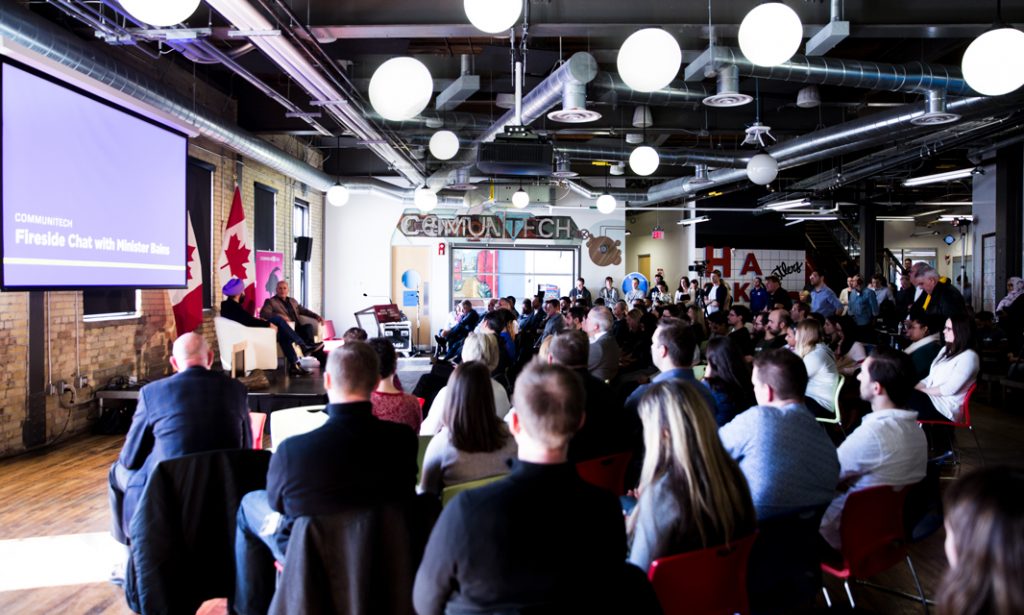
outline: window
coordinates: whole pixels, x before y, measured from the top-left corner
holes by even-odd
[[[308,304],[308,261],[301,261],[293,258],[293,270],[291,294],[303,305]],[[308,237],[310,230],[309,204],[296,198],[293,209],[293,234],[295,238]]]
[[[86,289],[83,293],[83,310],[84,320],[92,322],[96,321],[125,319],[138,317],[141,312],[141,292],[135,289],[113,288]]]
[[[275,251],[275,210],[276,190],[258,183],[254,183],[254,249],[262,251]]]
[[[482,249],[468,246],[456,246],[452,251],[452,270],[451,274],[453,302],[468,298],[477,306],[486,306],[487,299],[512,295],[517,298],[532,297],[540,290],[549,295],[560,296],[567,295],[574,284],[577,268],[577,249],[539,248],[535,249],[525,248]]]

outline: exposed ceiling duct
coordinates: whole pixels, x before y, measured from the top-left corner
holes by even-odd
[[[726,66],[735,66],[740,76],[808,84],[825,85],[887,91],[900,91],[920,93],[941,89],[952,95],[976,95],[963,78],[961,71],[956,68],[914,62],[900,65],[839,59],[838,58],[795,55],[789,60],[776,66],[766,67],[753,64],[737,49],[726,47],[715,46],[706,51],[686,68],[685,72],[687,80],[704,78],[706,69]]]
[[[946,93],[942,90],[929,90],[926,95],[925,101],[926,105],[926,112],[922,115],[911,120],[911,124],[929,126],[945,124],[954,122],[960,119],[960,115],[948,112],[946,102]]]
[[[696,164],[705,164],[716,167],[728,167],[745,168],[747,163],[753,154],[745,152],[739,152],[732,154],[709,150],[684,150],[658,149],[660,164],[675,166],[692,166]],[[602,161],[627,161],[632,150],[622,148],[608,147],[556,145],[555,152],[559,155],[564,155],[577,160]]]
[[[190,100],[185,100],[148,77],[117,62],[29,11],[11,3],[0,3],[0,46],[9,50],[13,46],[22,48],[28,53],[57,64],[65,69],[79,73],[148,106],[159,110],[194,128],[200,134],[222,144],[244,156],[250,158],[308,185],[316,190],[325,191],[335,183],[335,179],[322,171],[281,151],[268,143],[234,127],[227,126],[220,120],[195,109]]]
[[[705,97],[701,102],[706,106],[717,108],[728,108],[746,105],[754,98],[739,91],[739,76],[738,69],[734,66],[724,66],[718,70],[717,81],[718,85],[716,93]]]
[[[363,177],[355,177],[351,178],[340,178],[339,181],[344,184],[352,195],[368,195],[380,198],[384,198],[404,204],[408,207],[415,207],[414,196],[416,189],[410,189],[402,188],[381,180]],[[453,197],[438,195],[437,207],[460,208],[464,206],[464,197]]]
[[[586,84],[574,82],[568,82],[563,85],[562,108],[548,113],[547,118],[553,121],[565,123],[585,123],[595,121],[602,117],[601,113],[586,108]]]
[[[640,92],[634,90],[624,83],[618,75],[601,71],[590,85],[592,98],[615,106],[619,104],[640,104],[652,106],[671,106],[686,103],[699,103],[713,92],[702,84],[677,81],[664,88],[650,92]]]

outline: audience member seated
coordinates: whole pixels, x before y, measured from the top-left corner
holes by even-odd
[[[509,477],[486,486],[462,492],[445,507],[429,539],[414,587],[414,606],[418,614],[524,612],[529,609],[546,612],[625,612],[613,606],[620,593],[620,580],[624,571],[624,524],[620,504],[613,495],[580,479],[567,457],[569,442],[584,416],[583,388],[577,375],[564,366],[531,363],[520,375],[516,383],[510,429],[518,444],[518,460]]]
[[[822,417],[835,416],[834,398],[839,376],[835,360],[831,350],[822,341],[822,327],[813,319],[806,319],[796,326],[796,343],[794,350],[803,361],[808,377],[808,383],[805,395],[805,405],[815,416]]]
[[[566,322],[566,330],[582,330],[587,313],[587,309],[580,306],[572,306],[564,315]]]
[[[462,300],[455,303],[453,311],[449,312],[445,325],[435,336],[435,341],[437,345],[435,353],[440,356],[446,348],[447,342],[446,338],[448,334],[460,321],[464,314]]]
[[[809,305],[801,301],[793,302],[790,312],[791,320],[794,325],[810,317],[811,309]]]
[[[686,315],[688,316],[693,327],[693,333],[698,344],[707,340],[707,333],[706,322],[703,309],[692,303],[686,310]]]
[[[463,342],[468,334],[475,330],[480,320],[480,316],[473,307],[472,303],[468,300],[464,300],[461,305],[463,313],[458,323],[442,336],[436,336],[435,339],[438,343],[438,355],[448,361],[460,356]]]
[[[458,365],[450,380],[443,408],[435,405],[434,411],[442,415],[443,425],[437,435],[432,438],[425,452],[419,487],[420,492],[440,496],[444,487],[508,473],[512,461],[516,456],[516,444],[504,422],[498,417],[494,407],[490,375],[485,365],[475,360]]]
[[[367,343],[376,353],[379,361],[380,371],[380,381],[371,396],[372,409],[373,415],[380,419],[406,425],[412,428],[414,432],[418,433],[422,418],[422,411],[417,398],[402,391],[395,387],[395,374],[397,366],[397,354],[391,341],[385,338],[374,338]]]
[[[203,337],[196,333],[186,333],[174,341],[170,363],[177,374],[143,386],[139,392],[138,404],[128,433],[118,458],[109,471],[109,497],[112,515],[112,534],[120,543],[127,544],[129,523],[150,474],[159,461],[185,455],[222,449],[252,448],[252,438],[245,386],[221,373],[210,371],[214,356]]]
[[[610,309],[598,306],[591,309],[586,318],[583,330],[588,335],[590,342],[587,365],[590,372],[598,379],[604,381],[611,381],[618,373],[621,351],[611,332],[613,324],[613,316]]]
[[[331,351],[323,378],[329,402],[326,408],[329,418],[325,424],[316,430],[290,438],[277,447],[269,467],[266,490],[255,491],[244,496],[238,512],[236,538],[236,588],[233,608],[238,614],[266,613],[274,591],[274,560],[284,563],[291,526],[299,516],[338,514],[351,506],[407,501],[415,495],[417,443],[415,434],[404,426],[378,419],[372,415],[371,396],[379,381],[378,355],[366,343],[352,342]]]
[[[692,364],[696,343],[691,327],[679,321],[664,321],[654,332],[651,344],[652,363],[660,371],[649,384],[642,384],[631,393],[625,403],[626,413],[631,419],[636,416],[639,402],[647,388],[654,384],[669,380],[678,379],[697,385],[692,368]],[[709,391],[701,389],[710,405],[715,404]]]
[[[835,447],[828,436],[804,405],[804,394],[808,380],[806,369],[799,357],[786,350],[770,350],[754,357],[752,380],[757,406],[743,412],[718,431],[725,448],[738,463],[749,485],[758,520],[765,520],[816,507],[824,507],[832,500],[839,475],[839,464]]]
[[[716,423],[721,426],[729,422],[739,413],[755,404],[749,366],[742,354],[731,337],[709,340],[706,350],[707,363],[702,384],[709,390],[714,401],[712,408]]]
[[[546,316],[541,326],[542,331],[536,342],[537,348],[547,338],[566,329],[566,324],[564,319],[560,310],[560,301],[553,299],[544,302],[544,312]]]
[[[950,566],[942,580],[936,599],[939,615],[987,614],[1004,615],[1024,613],[1024,530],[1024,470],[1005,466],[995,466],[975,471],[953,482],[946,491],[944,499],[946,536],[945,552]]]
[[[925,478],[927,466],[927,440],[917,421],[917,413],[906,409],[913,387],[914,366],[906,354],[886,347],[877,347],[865,361],[858,377],[860,398],[871,405],[871,413],[864,417],[859,427],[844,440],[837,451],[840,464],[839,493],[831,502],[822,520],[821,534],[834,549],[841,549],[840,524],[843,508],[849,493],[880,485],[901,486],[914,484]]]
[[[363,329],[359,327],[351,327],[346,330],[342,337],[343,342],[347,344],[351,342],[358,341],[364,342],[368,340],[368,333]]]
[[[917,411],[920,420],[933,420],[959,422],[963,419],[962,409],[967,390],[975,383],[980,367],[980,360],[978,355],[973,349],[974,344],[971,320],[965,315],[959,315],[946,319],[943,331],[945,344],[932,363],[928,376],[918,383],[910,402],[910,408]]]
[[[627,321],[627,314],[629,309],[625,301],[621,300],[614,303],[611,308],[614,319],[613,322],[612,333],[614,338],[618,343],[620,348],[624,346],[626,337],[629,331],[629,327]]]
[[[266,300],[260,311],[260,317],[271,322],[274,316],[278,316],[293,326],[295,330],[307,345],[315,345],[319,324],[323,324],[323,318],[318,314],[304,307],[296,300],[288,296],[289,286],[287,280],[282,280],[277,283],[274,295]]]
[[[489,334],[493,336],[499,353],[498,364],[494,371],[496,377],[504,378],[507,371],[514,363],[516,355],[515,344],[513,337],[508,330],[508,325],[511,314],[508,310],[498,310],[486,313],[483,317],[476,331],[480,334]]]
[[[293,329],[284,318],[277,314],[271,314],[267,320],[257,318],[250,314],[240,304],[244,290],[244,282],[237,278],[233,278],[225,284],[222,290],[226,298],[220,305],[220,315],[247,327],[270,328],[275,330],[278,344],[284,354],[289,373],[296,375],[307,375],[311,372],[303,367],[299,362],[294,346],[296,344],[300,347],[305,355],[313,355],[322,351],[323,343],[310,344]]]
[[[626,293],[625,300],[629,306],[633,306],[635,301],[645,299],[645,294],[640,288],[640,279],[635,276],[631,278],[631,290]]]
[[[639,309],[633,308],[627,314],[626,318],[627,330],[622,343],[622,354],[620,361],[624,370],[632,371],[647,368],[651,363],[651,340],[653,331],[645,331],[642,319],[643,313]]]
[[[976,339],[979,353],[1006,353],[1008,341],[1006,333],[994,321],[994,313],[987,311],[979,311],[974,316],[976,328]]]
[[[581,277],[576,280],[575,286],[570,290],[569,297],[573,302],[579,300],[583,301],[585,307],[589,307],[592,302],[592,297],[590,292],[586,287],[584,278]]]
[[[651,386],[643,396],[640,406],[645,452],[638,489],[639,499],[627,522],[630,545],[629,561],[646,572],[655,559],[732,542],[751,533],[755,525],[755,513],[746,480],[735,462],[722,447],[709,407],[695,386],[679,380],[671,380]]]
[[[906,337],[912,343],[903,350],[911,359],[915,369],[915,380],[919,381],[927,377],[933,361],[943,347],[940,335],[943,321],[928,317],[922,314],[910,317],[908,321]]]
[[[705,318],[709,333],[708,339],[713,339],[719,337],[724,337],[728,335],[730,330],[727,313],[723,311],[717,311],[708,314]]]
[[[782,348],[786,346],[786,335],[792,325],[792,320],[789,311],[781,308],[773,309],[768,313],[763,341],[759,347],[755,347],[755,354],[768,350]]]
[[[630,443],[627,435],[635,425],[627,423],[620,396],[611,389],[607,384],[590,373],[587,368],[589,342],[585,334],[579,331],[567,331],[553,337],[546,362],[563,365],[574,371],[580,377],[584,390],[585,420],[572,438],[569,448],[569,460],[575,462],[620,452],[627,449]]]
[[[841,316],[833,315],[825,319],[824,331],[826,336],[831,335],[830,349],[834,352],[835,362],[838,370],[845,375],[849,376],[855,373],[867,356],[866,348],[862,342],[862,328],[858,326],[852,317],[845,315]]]
[[[467,336],[462,347],[461,362],[478,361],[488,368],[490,374],[497,368],[499,363],[499,353],[496,337],[490,334],[473,332]],[[436,435],[440,430],[443,423],[443,409],[447,403],[448,387],[444,386],[436,395],[431,406],[431,410],[424,419],[419,430],[420,435]],[[502,418],[508,413],[510,406],[508,395],[503,385],[492,378],[491,383],[495,410],[498,417]]]

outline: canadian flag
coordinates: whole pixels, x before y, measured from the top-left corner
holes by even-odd
[[[202,278],[196,240],[190,215],[187,215],[187,280],[187,287],[183,289],[176,289],[168,290],[168,295],[171,302],[178,336],[194,331],[202,324]]]
[[[249,276],[251,250],[249,249],[245,222],[245,218],[240,191],[236,185],[232,203],[222,240],[222,251],[218,263],[218,268],[221,273],[223,283],[233,277],[242,281],[245,285],[242,307],[250,314],[255,314],[255,297],[254,276]]]

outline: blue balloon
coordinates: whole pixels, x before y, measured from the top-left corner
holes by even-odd
[[[419,287],[421,280],[420,274],[417,271],[409,269],[402,273],[401,278],[403,286],[407,289],[414,290]]]

